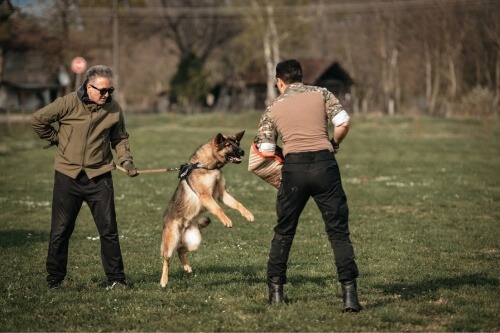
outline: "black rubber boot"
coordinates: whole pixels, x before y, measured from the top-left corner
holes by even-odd
[[[342,292],[343,300],[344,312],[359,312],[362,308],[359,302],[357,292],[357,286],[356,279],[352,281],[342,282]]]
[[[269,304],[271,305],[275,305],[285,303],[283,288],[283,284],[280,284],[272,282],[268,282],[269,292]]]

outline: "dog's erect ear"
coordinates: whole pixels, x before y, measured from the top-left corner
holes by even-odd
[[[245,132],[246,131],[242,131],[242,132],[237,133],[235,136],[238,142],[238,143],[242,141],[241,140]]]
[[[220,133],[218,133],[214,139],[214,143],[215,145],[219,145],[225,140],[224,136]]]

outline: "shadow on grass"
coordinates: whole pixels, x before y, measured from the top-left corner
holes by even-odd
[[[180,264],[174,260],[174,262],[170,263],[169,276],[169,283],[183,283],[192,279],[196,276],[200,276],[204,279],[203,284],[206,287],[212,286],[215,287],[222,285],[227,285],[233,283],[239,284],[243,283],[247,284],[264,283],[266,282],[258,276],[259,272],[263,269],[254,265],[237,266],[225,265],[212,265],[197,267],[193,265],[193,273],[186,273],[183,270],[172,266]],[[138,283],[149,282],[159,282],[161,277],[161,266],[159,266],[157,271],[145,274],[135,274],[134,278]]]
[[[298,274],[296,274],[287,278],[289,282],[297,285],[314,284],[320,287],[326,287],[333,283],[337,282],[337,278],[336,276],[328,275],[318,276],[320,275],[314,276]]]
[[[0,231],[0,249],[4,249],[16,247],[20,247],[26,244],[37,242],[43,242],[48,241],[48,235],[44,233],[40,232],[31,231],[22,229],[17,229],[13,230],[4,230]]]
[[[413,283],[405,283],[401,282],[388,284],[376,285],[374,287],[381,289],[384,294],[391,296],[398,295],[398,298],[405,300],[411,300],[426,295],[434,293],[441,289],[447,289],[451,290],[466,286],[478,287],[487,286],[497,287],[499,284],[499,279],[489,277],[482,274],[468,274],[470,275],[452,276],[443,278],[429,279]],[[377,307],[392,302],[392,300],[386,300],[370,305]]]

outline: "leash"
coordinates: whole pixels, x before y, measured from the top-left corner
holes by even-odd
[[[182,181],[184,180],[190,189],[195,193],[196,192],[191,185],[188,175],[195,169],[203,168],[209,170],[210,170],[201,163],[190,163],[188,164],[183,164],[178,168],[153,169],[145,170],[141,170],[137,169],[137,173],[162,173],[174,171],[179,171],[178,178]],[[116,168],[121,171],[127,173],[126,169],[116,164]]]
[[[146,173],[164,173],[168,172],[177,171],[180,169],[178,168],[166,168],[162,169],[149,169],[143,170],[137,169],[137,171],[139,174]],[[118,165],[116,165],[116,169],[117,169],[123,172],[127,173],[126,169]]]
[[[189,164],[182,164],[180,167],[176,168],[151,169],[137,169],[138,174],[155,173],[164,173],[168,172],[179,171],[178,179],[179,178],[184,179],[193,170],[199,168],[205,168],[204,164],[198,163],[193,163]],[[116,165],[116,169],[117,169],[123,172],[127,173],[126,169],[118,165]]]

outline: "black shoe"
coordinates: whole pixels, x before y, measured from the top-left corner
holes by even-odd
[[[352,281],[342,282],[342,286],[343,306],[343,312],[359,312],[362,308],[359,302],[357,292],[357,284],[355,280]]]
[[[61,289],[62,283],[64,281],[60,280],[52,280],[48,282],[48,289],[51,290],[56,290]]]
[[[109,281],[107,288],[106,286],[106,290],[123,290],[128,288],[127,283],[124,281],[111,281],[110,283]]]
[[[269,304],[272,305],[284,304],[285,302],[284,294],[283,289],[283,284],[279,284],[272,282],[268,282],[269,292]]]

